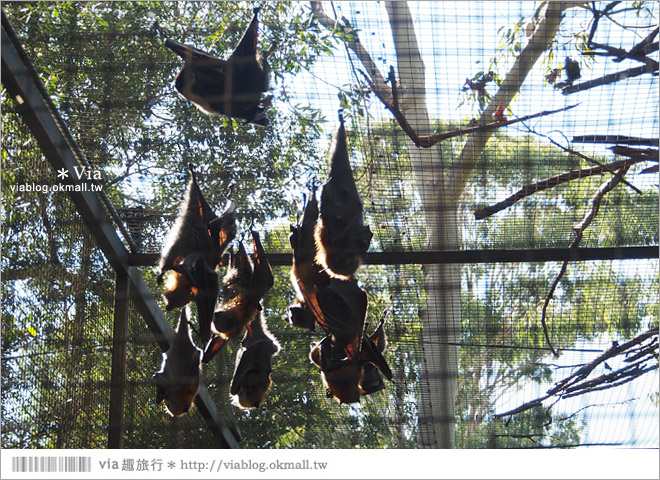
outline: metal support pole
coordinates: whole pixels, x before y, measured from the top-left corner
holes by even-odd
[[[126,355],[128,328],[128,319],[130,284],[128,275],[124,272],[119,272],[116,276],[113,333],[113,343],[111,367],[110,401],[109,410],[108,448],[122,448],[123,434],[123,417],[126,382]]]

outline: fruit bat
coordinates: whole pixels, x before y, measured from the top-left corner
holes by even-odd
[[[230,386],[230,392],[234,398],[233,403],[244,409],[249,409],[257,407],[262,403],[267,392],[272,384],[271,374],[272,370],[272,357],[278,353],[280,349],[279,343],[266,328],[263,313],[261,311],[252,322],[250,332],[246,332],[241,343],[241,348],[237,354],[235,367]]]
[[[246,330],[250,331],[250,325],[257,314],[262,308],[260,303],[263,297],[272,286],[274,282],[273,272],[264,250],[257,232],[252,230],[254,251],[252,262],[248,257],[244,247],[240,242],[237,254],[231,253],[229,267],[223,281],[223,300],[213,318],[212,337],[205,347],[203,362],[208,362],[230,339],[238,336]]]
[[[318,343],[312,344],[309,356],[310,360],[321,370],[321,377],[326,390],[327,396],[338,400],[340,404],[359,402],[361,393],[359,384],[361,379],[362,370],[360,365],[356,360],[352,360],[347,357],[344,349],[335,340],[332,336],[327,336]]]
[[[182,415],[189,411],[199,388],[202,351],[193,344],[188,327],[188,308],[183,308],[181,314],[174,339],[167,352],[163,353],[163,359],[160,371],[153,375],[157,388],[157,403],[164,401],[167,411],[174,417]]]
[[[328,270],[330,275],[348,277],[354,273],[362,262],[372,237],[369,227],[364,225],[363,214],[363,206],[353,176],[348,156],[346,136],[343,120],[340,114],[340,125],[334,136],[329,155],[330,168],[327,181],[322,185],[319,209],[319,218],[316,226],[315,235],[317,246],[317,262]]]
[[[341,403],[352,403],[360,401],[360,383],[363,363],[361,353],[368,299],[366,292],[358,286],[355,280],[344,280],[332,277],[327,285],[315,286],[316,295],[309,298],[309,307],[316,319],[327,335],[322,341],[312,346],[310,358],[321,370],[322,379],[329,397],[334,397]]]
[[[167,310],[179,308],[194,300],[197,304],[201,339],[205,344],[210,337],[210,328],[216,301],[219,291],[217,275],[215,269],[229,245],[235,237],[238,229],[235,202],[228,200],[224,211],[220,217],[215,214],[205,199],[197,183],[193,165],[189,163],[190,177],[178,215],[163,247],[159,262],[160,275],[157,282],[162,283],[165,276],[164,294]]]
[[[359,401],[361,395],[374,393],[385,388],[381,373],[391,380],[393,376],[392,372],[382,354],[386,347],[387,341],[384,329],[384,318],[382,318],[378,328],[370,335],[363,334],[359,357],[351,356],[346,348],[342,348],[341,344],[334,335],[328,335],[320,342],[311,345],[310,360],[321,370],[321,376],[328,396],[336,398],[340,403],[354,403]]]
[[[567,82],[570,84],[577,79],[581,78],[581,72],[579,64],[577,61],[573,60],[569,57],[565,57],[565,63],[564,68],[567,78]]]
[[[212,114],[221,114],[242,119],[246,122],[264,126],[268,125],[268,120],[265,115],[266,103],[260,101],[262,93],[269,90],[269,67],[265,57],[260,64],[257,58],[258,24],[258,9],[256,9],[252,19],[237,46],[227,60],[217,58],[203,51],[170,39],[165,39],[165,46],[183,59],[183,66],[175,81],[175,87],[180,94],[205,113]]]
[[[361,355],[361,364],[362,370],[359,385],[362,394],[370,394],[386,388],[381,376],[381,372],[385,375],[388,380],[392,380],[393,376],[392,372],[382,354],[386,348],[387,344],[387,339],[384,328],[384,315],[377,329],[369,336],[364,335],[362,344]]]
[[[289,307],[289,321],[294,326],[314,330],[316,321],[313,314],[306,305],[305,296],[311,296],[315,285],[327,284],[330,278],[327,272],[316,260],[316,245],[314,234],[319,212],[315,189],[312,189],[306,202],[302,217],[296,226],[291,226],[289,240],[293,253],[293,260],[290,275],[290,280],[294,288],[297,301]]]

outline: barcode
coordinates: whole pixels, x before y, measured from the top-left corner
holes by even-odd
[[[79,457],[57,457],[35,456],[12,457],[12,472],[91,472],[91,457],[77,456]]]

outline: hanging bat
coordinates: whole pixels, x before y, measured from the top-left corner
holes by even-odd
[[[337,345],[343,347],[348,358],[352,360],[359,359],[364,329],[368,300],[366,291],[358,286],[355,280],[343,280],[336,278],[332,278],[327,286],[317,287],[317,293],[315,301],[311,302],[312,308],[318,322],[327,335],[331,335]]]
[[[190,409],[199,389],[202,351],[193,344],[188,327],[188,307],[182,310],[174,339],[167,352],[163,353],[163,359],[160,371],[153,375],[157,388],[157,405],[163,401],[169,414],[175,417],[187,413]]]
[[[259,9],[255,9],[253,17],[237,46],[227,60],[217,58],[203,51],[167,38],[164,45],[183,59],[183,66],[175,81],[175,87],[180,94],[205,113],[212,114],[220,114],[245,120],[246,122],[264,126],[268,125],[268,120],[264,114],[268,102],[260,102],[262,93],[269,90],[269,68],[265,54],[261,64],[257,58],[258,22],[258,13]]]
[[[267,392],[272,384],[271,374],[272,370],[272,357],[278,353],[280,349],[279,343],[266,328],[263,314],[261,311],[251,323],[251,332],[246,332],[241,343],[241,348],[237,354],[235,367],[230,386],[230,392],[233,397],[233,403],[243,409],[249,409],[257,407],[262,403]]]
[[[577,79],[581,78],[581,70],[578,62],[566,56],[564,64],[564,69],[566,76],[566,80],[555,84],[554,88],[558,89],[562,89],[566,87],[571,86]]]
[[[386,388],[381,376],[381,372],[385,375],[388,380],[392,380],[393,376],[392,372],[382,354],[387,346],[387,339],[384,328],[384,320],[385,316],[383,316],[377,329],[369,336],[364,335],[361,352],[361,360],[362,368],[359,386],[362,394],[370,394]]]
[[[272,287],[274,280],[272,269],[256,231],[252,231],[254,250],[252,262],[249,258],[242,243],[240,242],[237,255],[232,253],[229,267],[223,281],[223,301],[213,317],[213,334],[205,349],[203,362],[208,362],[230,339],[238,336],[246,330],[251,331],[249,326],[257,314],[262,308],[260,302],[267,291]]]
[[[362,338],[362,347],[359,353],[359,357],[351,357],[338,341],[334,335],[328,335],[320,342],[311,346],[310,359],[321,371],[321,375],[328,397],[335,397],[341,404],[359,402],[361,395],[374,393],[385,388],[381,372],[390,380],[394,377],[382,353],[388,345],[384,329],[384,316],[377,329],[368,337],[365,333]]]
[[[568,84],[572,84],[576,80],[581,78],[581,72],[579,64],[577,61],[573,60],[569,57],[565,57],[565,63],[564,68],[567,78],[567,82],[571,82]]]
[[[328,283],[330,278],[327,272],[316,260],[316,245],[314,234],[319,213],[315,189],[312,189],[307,199],[302,217],[296,226],[290,226],[291,232],[289,238],[293,253],[293,261],[290,273],[290,279],[296,294],[296,302],[289,307],[289,321],[294,326],[314,331],[316,322],[313,314],[306,306],[305,297],[311,295],[315,285],[323,285]]]
[[[274,283],[274,277],[272,268],[269,262],[257,231],[252,230],[251,234],[253,238],[253,253],[251,259],[252,261],[253,271],[247,297],[248,302],[257,306],[258,310],[261,310],[260,302],[268,291],[271,289]]]
[[[321,370],[321,377],[328,397],[337,399],[340,404],[355,403],[360,401],[361,390],[359,384],[361,379],[362,369],[359,363],[355,360],[351,360],[347,357],[344,349],[334,340],[332,336],[327,336],[318,343],[312,344],[309,356],[310,360]]]
[[[219,289],[216,268],[229,245],[235,237],[238,229],[235,202],[228,200],[224,211],[220,217],[216,215],[206,201],[197,183],[193,165],[189,163],[190,177],[178,215],[163,247],[159,262],[160,274],[157,282],[162,283],[165,276],[164,293],[167,311],[182,307],[194,300],[197,305],[201,339],[205,343],[209,341],[211,324]]]
[[[365,291],[358,286],[355,280],[344,280],[332,278],[327,286],[316,287],[317,296],[310,298],[309,306],[319,324],[327,335],[321,342],[312,346],[310,358],[321,370],[322,379],[329,397],[334,397],[341,403],[353,403],[359,401],[361,392],[359,383],[362,375],[362,348],[368,299]]]
[[[353,274],[362,262],[372,237],[369,227],[364,225],[363,214],[363,206],[353,176],[348,156],[346,133],[342,117],[340,114],[340,125],[334,136],[329,156],[330,167],[327,181],[322,185],[319,209],[319,217],[315,232],[317,247],[317,262],[328,270],[328,274],[346,278]]]

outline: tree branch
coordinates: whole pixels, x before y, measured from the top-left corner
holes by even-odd
[[[658,70],[658,62],[655,62],[651,65],[646,65],[606,75],[602,77],[577,84],[571,85],[563,88],[561,92],[565,95],[587,90],[595,87],[610,84],[622,80],[639,76],[645,73],[653,73],[657,74]]]
[[[479,132],[488,130],[492,130],[513,124],[526,121],[531,119],[565,111],[576,107],[580,104],[577,104],[554,110],[547,110],[517,118],[511,120],[490,122],[485,124],[456,130],[439,134],[434,134],[426,136],[419,136],[416,145],[425,148],[431,147],[443,140],[457,136]],[[414,143],[416,139],[412,139]]]
[[[392,96],[386,84],[386,80],[380,72],[376,64],[359,40],[359,38],[354,28],[350,24],[347,19],[343,18],[343,24],[339,24],[338,20],[332,18],[326,14],[323,8],[323,2],[319,1],[310,1],[312,12],[316,20],[328,30],[338,32],[341,36],[348,48],[353,51],[365,68],[369,76],[369,82],[374,92],[386,104],[392,102]]]
[[[576,235],[570,246],[572,249],[577,248],[583,236],[583,234],[595,217],[599,209],[602,198],[618,184],[628,170],[630,166],[624,166],[619,169],[616,175],[612,177],[598,189],[592,198],[591,203],[591,208],[580,223],[573,226]],[[552,284],[548,293],[546,296],[542,310],[541,321],[547,344],[556,357],[558,353],[551,343],[546,322],[546,312],[555,290],[559,282],[565,273],[568,265],[568,260],[563,262],[559,273]]]
[[[530,39],[517,58],[491,102],[482,114],[481,123],[485,123],[486,119],[491,119],[499,107],[508,106],[523,84],[532,68],[542,54],[549,48],[555,37],[562,19],[564,10],[577,5],[569,2],[544,2],[546,10],[544,15]],[[487,131],[481,132],[475,132],[468,137],[454,168],[454,174],[449,191],[458,197],[463,190],[493,131]]]
[[[506,199],[495,204],[475,211],[474,215],[477,220],[482,220],[511,206],[530,195],[548,189],[553,188],[559,185],[573,180],[601,174],[607,171],[620,169],[647,160],[641,159],[627,159],[613,162],[603,165],[582,169],[577,169],[527,185]]]
[[[611,144],[634,145],[658,146],[658,138],[644,138],[619,135],[583,135],[581,136],[574,136],[571,141],[573,143],[606,143]]]
[[[558,399],[576,396],[593,391],[616,387],[626,383],[642,375],[658,368],[657,362],[652,365],[643,365],[647,361],[658,357],[658,327],[654,327],[638,335],[632,339],[620,345],[615,343],[609,348],[590,362],[559,382],[544,395],[531,401],[526,402],[512,410],[499,414],[495,414],[494,418],[513,415],[542,404],[545,400],[556,395]],[[592,371],[607,360],[619,356],[626,356],[637,347],[650,339],[649,343],[642,346],[641,350],[651,357],[631,364],[616,371],[596,377],[590,380],[581,383]],[[629,357],[624,360],[629,361]]]

